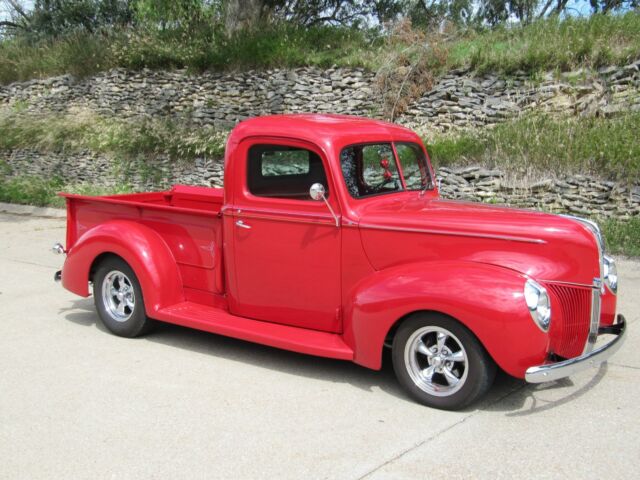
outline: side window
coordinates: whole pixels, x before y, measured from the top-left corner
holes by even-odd
[[[248,153],[247,176],[247,185],[251,194],[256,196],[302,200],[310,200],[309,189],[313,183],[322,183],[328,191],[328,186],[324,169],[321,159],[315,152],[303,148],[278,145],[259,144],[251,146]]]

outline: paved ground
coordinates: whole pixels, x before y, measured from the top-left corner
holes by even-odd
[[[348,363],[305,356],[167,325],[144,339],[128,340],[109,335],[96,320],[92,300],[75,297],[51,281],[62,259],[48,252],[52,242],[64,239],[64,221],[0,213],[0,478],[22,479],[53,478],[334,478],[343,479],[448,478],[637,478],[640,461],[640,262],[621,261],[620,309],[630,322],[629,340],[611,363],[561,382],[532,387],[501,375],[487,400],[467,411],[452,413],[424,408],[408,400],[396,384],[390,367],[375,373]]]

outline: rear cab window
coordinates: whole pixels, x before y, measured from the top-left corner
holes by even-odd
[[[326,174],[320,156],[316,153],[310,150],[298,147],[280,145],[258,144],[250,147],[248,152],[247,175],[247,187],[252,195],[262,197],[292,199],[310,201],[309,190],[310,186],[315,183],[321,183],[328,189]]]

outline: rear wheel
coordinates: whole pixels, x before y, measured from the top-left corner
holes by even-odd
[[[474,335],[464,326],[452,318],[437,313],[418,313],[407,318],[399,327],[394,338],[392,352],[394,369],[399,382],[416,400],[425,405],[441,409],[454,410],[465,407],[483,395],[490,387],[495,376],[496,367],[494,362]]]
[[[114,256],[107,258],[100,263],[93,277],[93,294],[97,311],[104,325],[113,333],[119,336],[132,338],[146,333],[152,327],[152,320],[146,316],[141,288],[138,279],[129,265],[120,258]]]

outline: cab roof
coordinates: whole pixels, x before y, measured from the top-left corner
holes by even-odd
[[[392,123],[362,117],[332,114],[284,114],[256,117],[240,122],[231,133],[233,140],[238,142],[247,137],[256,136],[271,136],[296,138],[318,144],[332,144],[336,145],[383,140],[396,140],[421,141],[415,133],[408,129]]]

